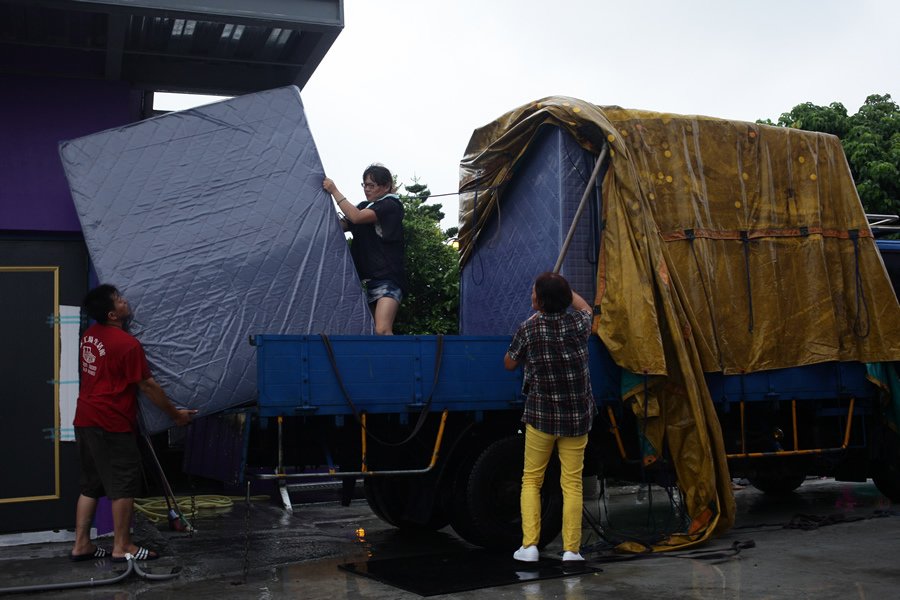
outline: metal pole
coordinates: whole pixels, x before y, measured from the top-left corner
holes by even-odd
[[[278,436],[278,452],[277,457],[278,463],[276,469],[276,473],[284,475],[283,460],[283,415],[277,416]],[[286,512],[292,513],[292,503],[285,479],[281,479],[278,483],[279,487],[279,493]]]
[[[608,145],[604,144],[588,182],[577,209],[560,252],[559,256],[553,269],[553,273],[559,272],[568,249],[574,234],[575,230],[588,199],[593,189],[601,168],[605,162],[608,150]]]

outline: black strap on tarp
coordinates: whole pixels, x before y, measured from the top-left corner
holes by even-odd
[[[443,345],[443,335],[436,335],[436,347],[434,377],[432,387],[425,403],[424,403],[412,432],[404,440],[397,442],[387,442],[374,435],[362,422],[359,409],[354,403],[344,383],[338,367],[336,357],[331,342],[326,334],[319,334],[321,338],[340,389],[357,422],[373,440],[384,446],[397,447],[407,444],[419,433],[430,411],[434,392],[437,386],[442,361]]]
[[[752,333],[754,328],[754,317],[752,291],[750,266],[749,253],[749,232],[743,229],[740,233],[743,248],[747,286],[748,310],[748,331]]]
[[[856,297],[856,313],[854,317],[852,328],[855,335],[860,338],[864,338],[868,336],[870,329],[870,319],[867,301],[864,290],[860,265],[859,248],[859,229],[852,229],[848,231],[849,239],[853,242]]]

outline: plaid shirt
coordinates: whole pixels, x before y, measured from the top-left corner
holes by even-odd
[[[514,335],[508,350],[509,357],[516,361],[524,360],[524,388],[526,398],[523,422],[547,434],[571,437],[583,435],[589,432],[593,417],[597,411],[592,394],[589,372],[587,343],[590,331],[592,317],[589,310],[575,312],[555,313],[540,313],[521,324]]]

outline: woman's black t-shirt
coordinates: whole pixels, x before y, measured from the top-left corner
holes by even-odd
[[[365,201],[356,206],[361,210],[368,208],[376,212],[377,222],[370,224],[350,224],[349,230],[353,236],[351,247],[351,253],[360,279],[387,279],[394,282],[405,291],[406,287],[405,258],[405,245],[403,223],[404,209],[398,197],[394,195],[387,195],[374,202]]]

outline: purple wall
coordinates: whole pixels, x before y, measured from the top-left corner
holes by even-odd
[[[58,153],[58,142],[133,122],[139,119],[139,93],[131,92],[128,82],[0,75],[0,230],[79,232],[80,228]]]

